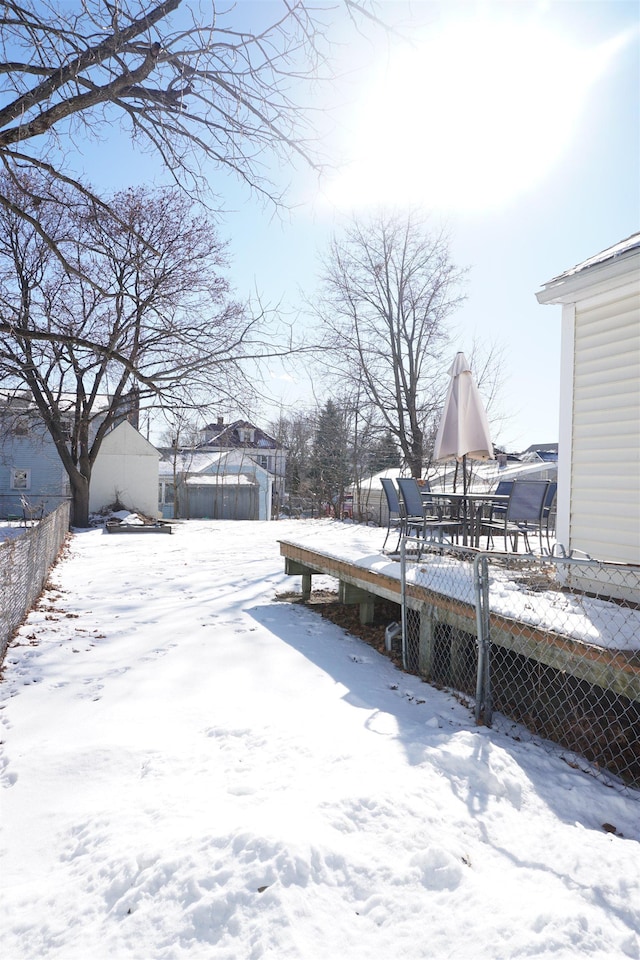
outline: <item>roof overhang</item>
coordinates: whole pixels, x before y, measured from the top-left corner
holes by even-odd
[[[634,244],[615,255],[595,257],[553,279],[544,285],[543,289],[535,294],[539,304],[573,303],[582,298],[587,290],[589,296],[614,288],[634,277],[640,285],[640,240]]]

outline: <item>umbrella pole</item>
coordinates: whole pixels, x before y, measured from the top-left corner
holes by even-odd
[[[462,458],[463,488],[463,545],[467,547],[468,541],[467,533],[468,529],[468,514],[469,516],[467,497],[467,483],[466,462],[467,458],[465,453]]]

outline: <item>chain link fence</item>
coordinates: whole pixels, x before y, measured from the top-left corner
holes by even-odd
[[[450,545],[429,545],[407,538],[401,548],[404,667],[436,685],[454,691],[474,709],[477,721],[520,737],[528,736],[563,747],[569,761],[597,771],[603,779],[640,787],[640,568],[577,558],[484,553]]]
[[[33,526],[26,528],[20,536],[0,542],[0,664],[3,659],[14,632],[41,593],[49,572],[59,553],[69,529],[70,513],[70,503],[65,502]]]

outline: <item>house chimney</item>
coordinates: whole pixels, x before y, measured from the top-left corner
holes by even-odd
[[[220,427],[222,427],[224,423],[224,419],[223,416],[218,416],[217,421],[217,425]]]

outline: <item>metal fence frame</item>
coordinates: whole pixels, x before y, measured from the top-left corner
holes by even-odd
[[[14,633],[41,593],[51,568],[56,561],[69,530],[70,518],[70,504],[67,500],[41,520],[28,527],[17,537],[0,542],[0,665]]]
[[[611,781],[640,788],[640,653],[631,641],[640,635],[640,567],[606,563],[582,557],[480,552],[448,544],[428,544],[407,536],[400,545],[403,667],[440,686],[458,692],[475,712],[476,722],[563,749],[593,772]]]

